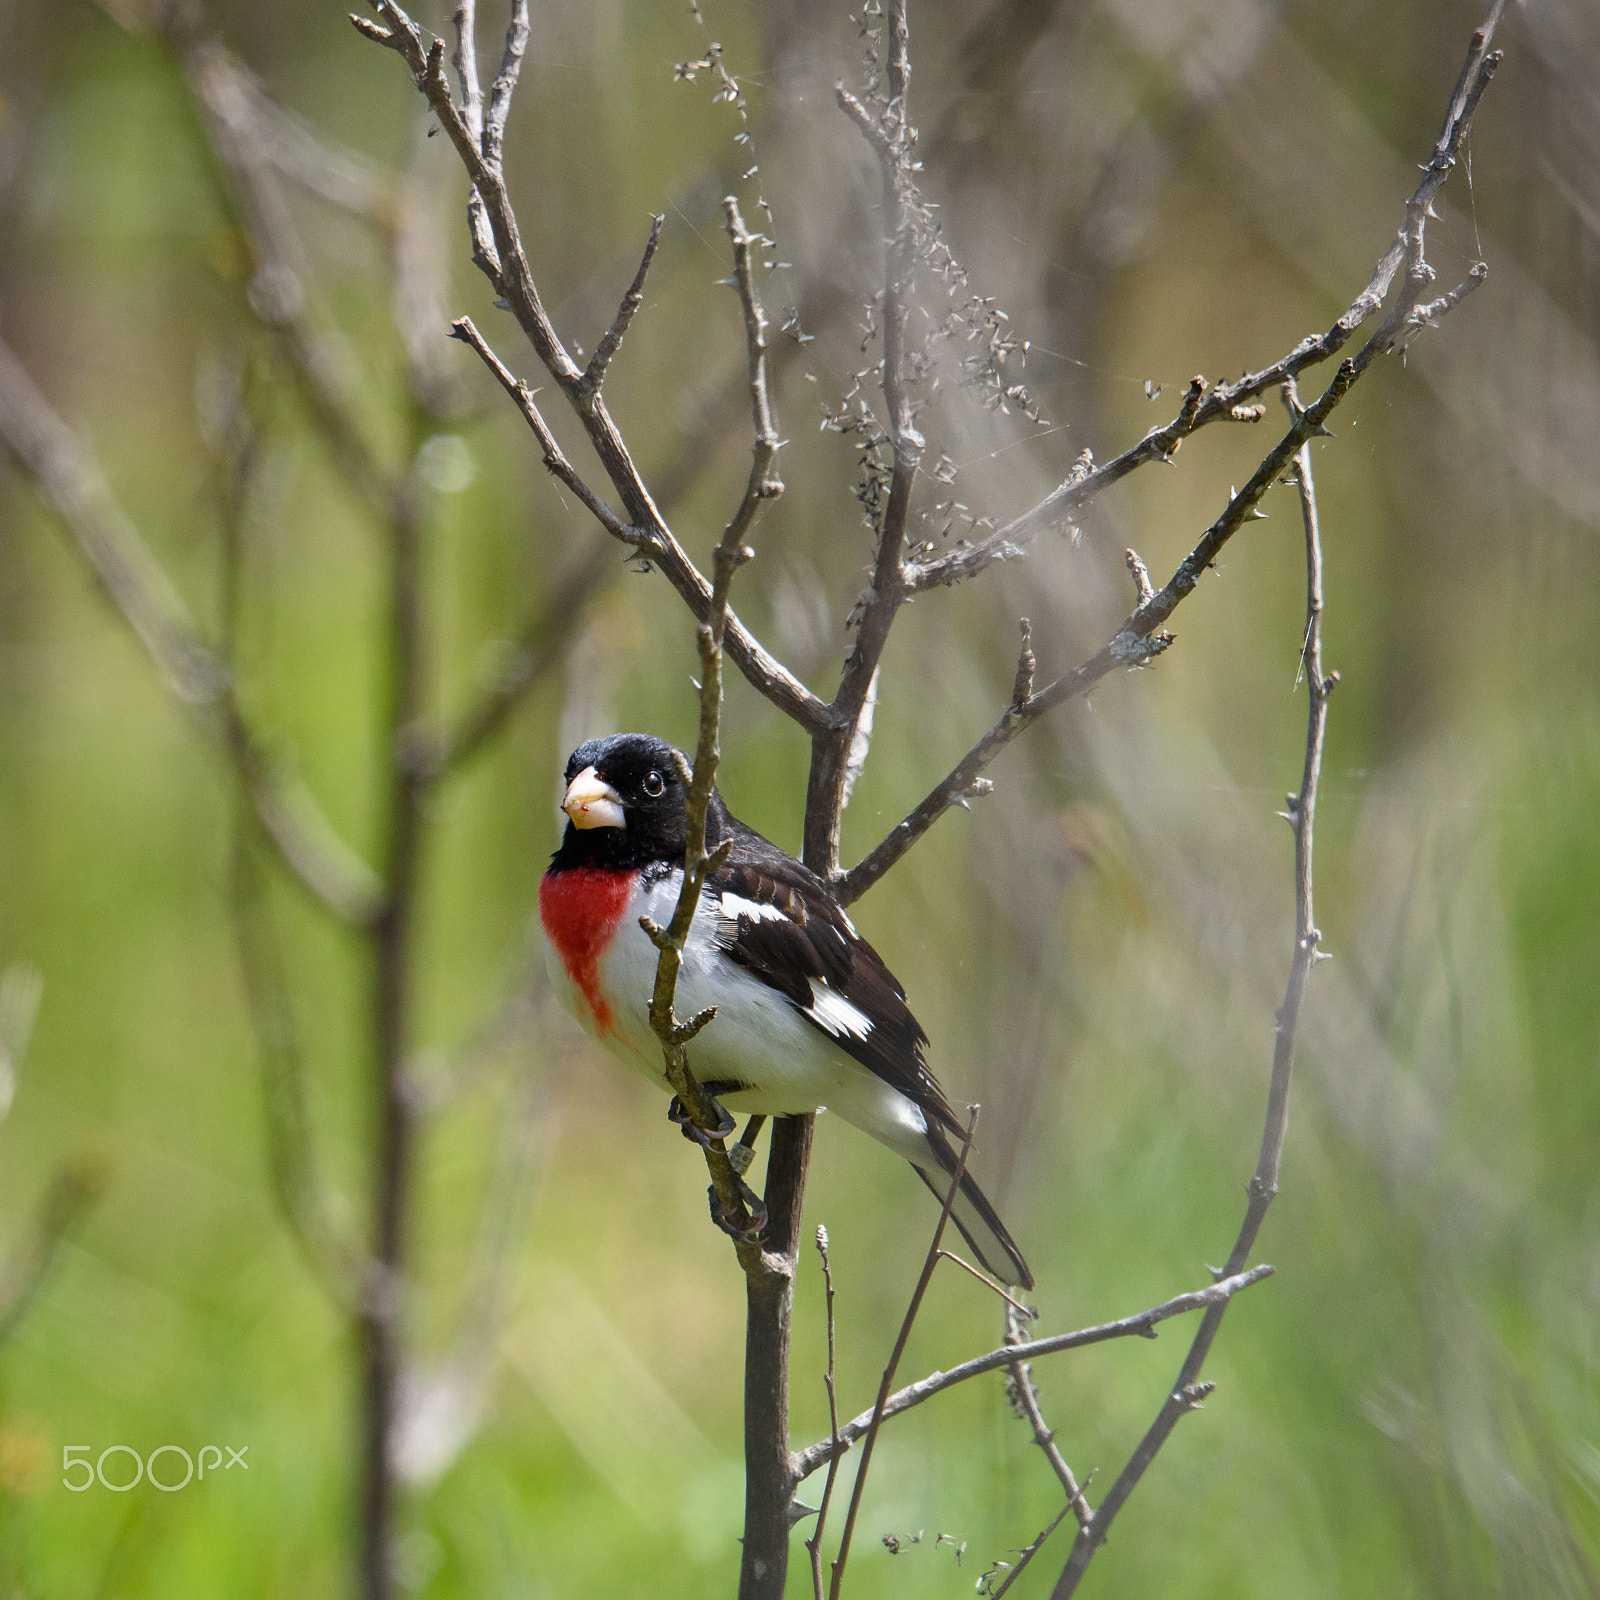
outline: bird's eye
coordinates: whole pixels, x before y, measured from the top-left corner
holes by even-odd
[[[645,795],[652,798],[659,797],[664,791],[665,785],[662,775],[657,771],[650,771],[644,779],[642,786]]]

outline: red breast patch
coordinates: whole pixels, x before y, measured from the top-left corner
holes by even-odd
[[[599,1037],[614,1032],[613,1013],[600,987],[599,963],[623,917],[638,876],[637,871],[576,867],[542,877],[539,893],[540,921],[568,974],[590,1008]]]

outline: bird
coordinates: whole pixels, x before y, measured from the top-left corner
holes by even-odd
[[[714,788],[706,815],[705,848],[728,845],[727,857],[708,874],[688,931],[674,1001],[681,1017],[715,1006],[715,1017],[689,1045],[691,1069],[704,1089],[730,1114],[779,1117],[829,1110],[907,1160],[943,1204],[966,1131],[925,1062],[928,1040],[895,977],[820,876],[733,816]],[[659,952],[640,920],[669,925],[682,887],[687,836],[687,759],[669,743],[644,733],[626,733],[583,742],[570,756],[564,774],[565,829],[540,885],[538,901],[553,989],[587,1034],[654,1082],[668,1088],[661,1045],[650,1025],[649,1010]],[[964,1172],[950,1215],[982,1267],[1003,1283],[1033,1288],[1033,1274],[999,1216],[972,1176]]]

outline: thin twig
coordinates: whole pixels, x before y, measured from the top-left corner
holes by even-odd
[[[1025,1317],[1031,1317],[1034,1313],[1012,1295],[989,1274],[981,1270],[955,1252],[941,1248],[939,1252],[940,1259],[947,1260],[992,1291],[1006,1304],[1010,1311]]]
[[[964,1174],[979,1116],[979,1106],[969,1106],[969,1120],[934,1234],[890,1357],[882,1376],[877,1400],[865,1430],[865,1442],[854,1480],[851,1498],[837,1556],[832,1564],[828,1600],[838,1600],[867,1476],[879,1431],[888,1411],[891,1385],[924,1297],[938,1263],[943,1235]],[[840,1434],[835,1418],[830,1441],[835,1452],[839,1447]]]
[[[1065,1505],[1030,1544],[1021,1550],[1017,1562],[1010,1565],[1010,1569],[998,1588],[990,1590],[980,1587],[978,1593],[989,1595],[991,1600],[1000,1600],[1010,1589],[1072,1509],[1071,1505]]]
[[[621,345],[631,321],[642,303],[644,283],[658,246],[664,222],[664,213],[653,214],[650,233],[637,272],[621,302],[616,316],[599,341],[581,380],[583,390],[590,396],[599,394],[608,367]]]
[[[714,1206],[722,1226],[741,1242],[741,1260],[749,1273],[763,1271],[757,1240],[766,1219],[726,1154],[723,1111],[696,1081],[689,1065],[686,1047],[695,1034],[714,1017],[714,1011],[680,1025],[674,1012],[674,996],[682,955],[706,877],[726,858],[727,845],[707,848],[706,824],[720,753],[723,641],[728,615],[728,595],[735,572],[754,554],[743,541],[751,518],[737,515],[726,528],[713,553],[713,582],[709,615],[697,631],[701,670],[699,737],[686,797],[687,846],[680,894],[669,927],[646,929],[660,950],[650,1010],[651,1026],[662,1046],[668,1080],[698,1130],[711,1177]],[[752,385],[764,387],[764,352],[752,352]],[[763,476],[772,451],[758,437],[755,451]],[[748,319],[753,304],[757,326],[764,322],[751,285],[746,303]],[[736,206],[729,211],[729,233],[743,235]]]
[[[1195,377],[1175,418],[1148,432],[1138,443],[1085,474],[1074,474],[1033,507],[999,528],[988,538],[913,570],[909,581],[918,589],[971,577],[995,562],[1013,558],[1028,538],[1062,521],[1136,469],[1154,460],[1170,460],[1186,436],[1215,421],[1260,421],[1262,408],[1248,403],[1338,354],[1358,328],[1379,310],[1402,264],[1408,267],[1403,295],[1385,324],[1385,337],[1370,354],[1389,348],[1398,328],[1434,322],[1482,282],[1487,270],[1480,261],[1459,290],[1420,309],[1418,302],[1433,274],[1423,268],[1422,239],[1429,205],[1453,167],[1478,102],[1500,59],[1487,48],[1506,2],[1496,0],[1484,24],[1476,33],[1432,156],[1417,190],[1407,204],[1405,226],[1379,261],[1366,287],[1324,334],[1306,337],[1282,358],[1231,383],[1208,386],[1204,377]]]
[[[512,0],[501,63],[491,88],[483,132],[483,148],[486,160],[498,165],[502,158],[505,129],[530,33],[528,0]]]
[[[1009,1369],[1011,1394],[1020,1414],[1028,1421],[1033,1430],[1035,1442],[1045,1455],[1067,1495],[1067,1505],[1082,1526],[1086,1525],[1092,1513],[1072,1470],[1054,1441],[1054,1433],[1045,1422],[1028,1363],[1017,1359]],[[1011,1308],[1006,1313],[1006,1337],[1009,1344],[1024,1344],[1022,1319]]]
[[[816,1243],[821,1260],[825,1286],[825,1308],[828,1358],[825,1379],[830,1415],[830,1437],[833,1448],[829,1461],[829,1468],[812,1536],[805,1541],[810,1556],[814,1600],[826,1600],[822,1562],[822,1545],[827,1516],[844,1449],[840,1441],[835,1376],[835,1294],[828,1252],[828,1237],[825,1227],[818,1225]]]
[[[742,541],[764,501],[780,497],[785,486],[771,471],[780,444],[770,398],[768,361],[767,320],[755,287],[750,246],[756,242],[745,227],[735,196],[724,198],[726,228],[735,251],[734,283],[740,295],[746,333],[748,379],[752,414],[752,462],[745,492],[729,526],[728,536]]]
[[[1154,1338],[1156,1326],[1172,1317],[1213,1307],[1272,1274],[1273,1268],[1263,1264],[1115,1321],[999,1348],[943,1372],[935,1372],[890,1396],[884,1408],[884,1420],[898,1416],[956,1385],[990,1372],[1007,1369],[1012,1363],[1128,1337]],[[832,1459],[833,1444],[824,1438],[794,1455],[795,1481],[802,1480]],[[846,1448],[864,1435],[876,1409],[862,1413],[839,1429],[840,1441]]]
[[[452,64],[457,76],[461,113],[468,135],[481,151],[484,134],[484,112],[476,49],[476,0],[457,0],[451,15],[455,37]],[[481,193],[475,185],[469,192],[468,221],[474,256],[491,276],[498,272],[499,264],[493,233]]]
[[[623,522],[576,472],[553,435],[534,401],[534,391],[507,368],[484,339],[470,317],[462,317],[451,323],[451,335],[470,346],[517,405],[541,446],[545,466],[555,477],[569,488],[609,533],[623,543],[638,546],[645,542],[645,535]]]
[[[1319,954],[1320,933],[1315,926],[1313,896],[1313,831],[1328,701],[1338,675],[1323,676],[1321,650],[1323,602],[1321,541],[1308,442],[1296,454],[1294,465],[1305,530],[1307,621],[1303,657],[1309,704],[1302,780],[1298,794],[1290,797],[1288,813],[1294,833],[1296,934],[1284,999],[1277,1016],[1275,1044],[1259,1158],[1248,1188],[1247,1212],[1223,1272],[1239,1273],[1249,1259],[1266,1213],[1275,1196],[1288,1123],[1289,1096],[1299,1019],[1306,982]],[[1224,1301],[1207,1310],[1176,1380],[1155,1419],[1088,1524],[1080,1529],[1051,1600],[1069,1600],[1111,1525],[1181,1418],[1196,1407],[1211,1387],[1200,1375],[1228,1307]],[[1292,416],[1300,409],[1291,383],[1284,383],[1283,400]]]

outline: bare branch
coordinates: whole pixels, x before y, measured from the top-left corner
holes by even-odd
[[[1294,463],[1306,534],[1307,619],[1303,657],[1309,701],[1305,754],[1299,794],[1290,798],[1289,813],[1294,831],[1296,935],[1284,1000],[1278,1012],[1273,1060],[1259,1158],[1248,1188],[1247,1212],[1223,1272],[1238,1274],[1249,1258],[1268,1208],[1275,1196],[1288,1122],[1289,1097],[1299,1018],[1307,979],[1318,958],[1320,935],[1314,920],[1312,865],[1314,819],[1326,721],[1326,704],[1338,677],[1322,673],[1321,632],[1323,606],[1321,545],[1309,444],[1301,445]],[[1201,1381],[1201,1372],[1226,1312],[1226,1302],[1208,1308],[1176,1380],[1155,1419],[1092,1518],[1080,1531],[1053,1593],[1053,1600],[1069,1600],[1114,1520],[1180,1419],[1195,1407],[1212,1386]],[[1291,382],[1284,383],[1283,400],[1291,416],[1302,415]]]
[[[1054,1441],[1054,1434],[1045,1422],[1028,1363],[1018,1360],[1010,1366],[1010,1392],[1018,1413],[1030,1423],[1036,1443],[1045,1455],[1067,1495],[1067,1505],[1082,1526],[1086,1526],[1092,1514],[1084,1495],[1070,1467]],[[1008,1307],[1006,1315],[1006,1338],[1008,1344],[1019,1345],[1025,1342],[1023,1321],[1014,1308]]]
[[[1453,165],[1477,105],[1501,58],[1486,47],[1505,0],[1496,0],[1487,23],[1475,33],[1458,90],[1421,184],[1407,203],[1405,224],[1364,292],[1323,338],[1307,340],[1274,366],[1212,390],[1199,375],[1192,381],[1177,418],[1101,468],[1075,471],[1050,497],[984,542],[930,566],[939,576],[910,582],[952,581],[980,569],[987,559],[1001,559],[1000,547],[1059,519],[1148,459],[1169,458],[1183,437],[1207,421],[1233,415],[1241,403],[1335,353],[1382,303],[1402,260],[1408,266],[1403,287],[1388,315],[1355,356],[1343,361],[1332,382],[1309,411],[1295,413],[1290,430],[1185,559],[1162,590],[1141,600],[1119,630],[1095,656],[1006,714],[942,782],[858,866],[837,877],[836,892],[846,905],[870,888],[950,806],[965,801],[989,761],[1024,728],[1060,702],[1082,695],[1116,666],[1143,666],[1173,641],[1159,629],[1243,522],[1251,518],[1261,497],[1309,438],[1324,430],[1327,417],[1377,356],[1394,349],[1423,322],[1460,301],[1463,290],[1429,306],[1430,318],[1417,317],[1421,299],[1433,276],[1423,255],[1428,208]]]
[[[377,915],[385,894],[374,872],[336,835],[303,787],[283,775],[245,719],[228,671],[202,640],[188,610],[134,526],[110,494],[91,452],[49,405],[10,349],[0,342],[0,436],[47,506],[64,524],[107,593],[147,649],[175,697],[185,705],[215,716],[201,719],[219,737],[283,862],[321,904],[346,921],[365,925]]]
[[[836,92],[840,104],[867,136],[880,162],[885,235],[881,325],[883,350],[879,380],[887,409],[892,463],[888,494],[879,518],[878,543],[870,584],[832,706],[837,726],[814,740],[805,821],[804,861],[821,876],[830,880],[838,874],[839,835],[853,736],[898,611],[910,592],[905,562],[906,536],[912,493],[925,442],[917,428],[908,386],[906,339],[918,238],[914,217],[914,134],[908,111],[910,64],[905,0],[891,0],[887,9],[889,97],[881,119],[875,119],[841,87]]]
[[[480,151],[484,141],[484,107],[476,54],[476,0],[458,0],[451,15],[456,44],[451,58],[458,82],[461,115],[470,139]],[[482,195],[475,184],[469,192],[468,218],[474,256],[492,279],[499,271],[499,260],[492,229]]]
[[[871,887],[947,809],[977,792],[986,765],[1018,734],[1055,706],[1084,694],[1117,666],[1140,666],[1171,644],[1171,636],[1160,632],[1160,626],[1192,590],[1228,541],[1250,519],[1259,501],[1286,468],[1304,442],[1320,428],[1355,380],[1355,363],[1346,360],[1319,401],[1296,417],[1287,433],[1180,564],[1165,586],[1140,603],[1106,644],[1082,665],[1031,695],[1024,705],[1009,707],[1002,718],[944,779],[865,859],[835,882],[835,894],[847,905]]]
[[[646,486],[601,396],[584,393],[583,373],[557,335],[537,291],[501,171],[499,154],[480,147],[452,97],[442,69],[443,46],[440,41],[425,42],[422,32],[393,0],[374,0],[387,27],[352,17],[360,33],[400,54],[459,154],[484,203],[492,228],[498,260],[478,262],[517,319],[539,359],[576,412],[625,510],[627,519],[613,518],[607,529],[661,569],[700,622],[709,621],[713,589],[676,540]],[[813,735],[836,724],[838,716],[766,651],[730,611],[725,624],[727,652],[754,688]]]
[[[256,855],[242,814],[235,832],[230,891],[236,939],[247,1002],[258,1043],[267,1140],[267,1164],[278,1209],[312,1273],[333,1304],[347,1313],[356,1309],[360,1285],[370,1269],[356,1240],[347,1233],[328,1191],[320,1167],[305,1087],[304,1060],[283,964],[283,955]]]
[[[599,393],[609,364],[620,347],[632,319],[642,303],[644,283],[659,243],[665,214],[653,214],[650,233],[641,261],[630,287],[622,299],[616,316],[597,345],[581,380],[581,390],[590,397]]]
[[[530,33],[528,0],[512,0],[501,64],[491,89],[483,133],[483,148],[486,159],[497,166],[501,162],[505,129]]]
[[[649,536],[622,521],[576,472],[553,435],[534,401],[534,392],[501,362],[476,328],[470,317],[461,317],[451,324],[451,336],[471,346],[518,406],[540,444],[547,469],[576,495],[613,538],[636,547],[644,543]]]
[[[1019,1552],[1019,1559],[1013,1564],[997,1562],[991,1564],[991,1568],[979,1579],[978,1594],[990,1596],[990,1600],[1000,1600],[1010,1589],[1066,1517],[1072,1506],[1065,1505],[1033,1541]],[[1006,1575],[997,1588],[986,1587],[985,1580],[1002,1569],[1008,1568]]]
[[[254,315],[277,335],[302,396],[342,471],[362,496],[389,511],[405,496],[405,486],[370,437],[344,365],[307,309],[305,251],[258,132],[260,93],[247,71],[219,44],[173,25],[167,35],[180,52],[187,83],[203,111],[220,190],[250,243],[253,259],[248,303]]]
[[[646,928],[660,951],[650,1009],[651,1025],[663,1049],[666,1074],[706,1155],[715,1220],[737,1240],[741,1261],[753,1285],[770,1271],[757,1242],[767,1220],[767,1212],[732,1164],[724,1143],[732,1121],[698,1083],[690,1069],[686,1046],[715,1016],[714,1007],[679,1025],[674,1013],[674,996],[682,955],[706,877],[728,856],[729,843],[707,849],[706,824],[720,753],[723,641],[728,618],[728,596],[734,574],[753,554],[743,540],[761,503],[782,489],[770,477],[770,463],[778,445],[766,391],[765,319],[750,276],[748,236],[734,200],[725,201],[729,232],[734,243],[747,330],[756,434],[750,488],[715,549],[709,615],[697,632],[701,669],[699,737],[685,802],[687,839],[682,886],[668,929]],[[635,286],[641,281],[650,256],[648,251]]]
[[[1429,206],[1453,167],[1479,101],[1501,58],[1486,48],[1506,3],[1496,0],[1483,27],[1477,31],[1442,130],[1419,187],[1407,204],[1405,226],[1380,260],[1367,286],[1324,334],[1305,338],[1283,357],[1260,370],[1209,388],[1203,376],[1194,378],[1177,415],[1169,423],[1149,431],[1139,442],[1090,472],[1071,475],[1039,503],[997,530],[990,538],[913,571],[912,582],[919,589],[972,576],[995,562],[1015,558],[1028,537],[1059,523],[1134,470],[1154,460],[1170,460],[1186,436],[1217,421],[1253,422],[1261,419],[1263,408],[1248,403],[1338,353],[1360,326],[1380,308],[1402,263],[1408,266],[1406,291],[1384,324],[1383,335],[1355,364],[1358,376],[1373,355],[1391,348],[1397,332],[1413,321],[1417,325],[1434,320],[1452,308],[1487,276],[1484,263],[1476,263],[1466,284],[1428,307],[1429,316],[1414,316],[1413,310],[1433,275],[1422,260],[1423,232]]]
[[[675,988],[690,927],[707,876],[728,856],[729,843],[707,848],[706,823],[720,752],[722,640],[732,576],[750,555],[735,524],[730,524],[714,554],[714,582],[710,617],[697,631],[701,670],[700,727],[692,773],[685,773],[687,841],[682,884],[671,922],[666,929],[646,928],[659,951],[649,1019],[664,1052],[665,1073],[685,1113],[685,1133],[697,1128],[711,1178],[713,1216],[735,1238],[746,1273],[756,1276],[764,1269],[758,1239],[766,1220],[765,1209],[731,1164],[724,1140],[734,1124],[693,1076],[686,1045],[714,1016],[714,1009],[680,1025],[674,1011]]]
[[[1013,1363],[1127,1337],[1155,1337],[1155,1326],[1169,1318],[1221,1304],[1242,1290],[1271,1275],[1273,1268],[1263,1264],[1116,1321],[1013,1345],[1005,1345],[944,1372],[937,1372],[890,1395],[883,1411],[884,1421],[899,1415],[955,1385],[993,1371],[1008,1369]],[[834,1449],[831,1439],[824,1439],[796,1453],[793,1464],[797,1483],[830,1461]],[[865,1434],[876,1409],[858,1415],[839,1429],[840,1442],[847,1448]]]
[[[828,1600],[838,1600],[867,1476],[878,1434],[887,1412],[893,1378],[941,1254],[940,1246],[965,1171],[979,1117],[979,1106],[969,1106],[969,1120],[933,1237],[890,1357],[882,1376],[878,1396],[865,1431],[865,1443],[854,1479],[851,1498],[837,1556],[832,1564]],[[840,1434],[835,1418],[829,1445],[837,1451]]]
[[[840,1441],[835,1378],[835,1342],[834,1287],[828,1253],[827,1229],[819,1224],[816,1234],[816,1245],[821,1258],[825,1287],[825,1305],[828,1359],[825,1381],[829,1404],[832,1452],[823,1494],[812,1535],[805,1543],[810,1557],[814,1600],[826,1600],[822,1562],[822,1542],[838,1469],[845,1450]]]
[[[745,493],[725,536],[741,542],[763,503],[783,494],[784,484],[772,473],[772,465],[780,445],[769,394],[767,320],[755,288],[751,256],[752,236],[748,233],[734,196],[724,198],[726,228],[735,251],[735,284],[740,296],[744,317],[753,426],[752,463]]]

